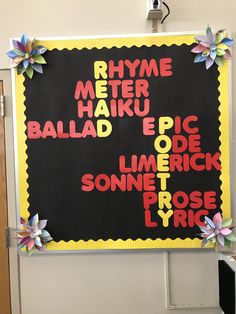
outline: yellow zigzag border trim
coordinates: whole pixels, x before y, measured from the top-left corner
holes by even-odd
[[[188,35],[148,36],[116,38],[102,38],[70,40],[43,40],[38,42],[42,45],[46,46],[48,50],[59,49],[81,49],[85,48],[89,49],[96,48],[100,49],[104,47],[109,48],[115,47],[120,48],[124,46],[129,47],[135,46],[140,47],[144,45],[150,47],[153,45],[159,46],[164,45],[168,46],[185,44],[190,45],[195,42],[193,33]],[[135,240],[108,240],[70,241],[50,242],[47,247],[48,251],[83,250],[134,249],[151,249],[158,248],[162,249],[175,248],[200,248],[201,241],[198,239],[180,239],[178,238],[173,240],[168,238],[164,240],[159,239],[153,240],[149,239],[143,240],[139,239]],[[222,169],[220,178],[222,182],[221,188],[222,192],[222,207],[224,218],[230,217],[230,175],[229,132],[229,97],[228,93],[229,87],[229,64],[225,63],[223,67],[219,68],[219,80],[220,84],[219,89],[220,113],[220,143],[221,159]],[[26,118],[24,112],[25,108],[24,103],[25,99],[24,92],[24,79],[23,75],[17,75],[15,70],[14,77],[15,77],[16,95],[16,113],[17,145],[19,197],[19,207],[20,215],[27,220],[29,216],[28,208],[29,206],[28,199],[29,196],[27,191],[28,187],[27,179],[28,179],[27,169],[26,138],[26,127],[24,123]]]

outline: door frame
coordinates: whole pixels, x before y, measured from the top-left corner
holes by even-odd
[[[9,251],[7,247],[6,238],[6,229],[8,225],[8,220],[7,197],[7,192],[6,169],[5,139],[4,117],[2,114],[3,108],[1,108],[0,125],[0,264],[1,262],[0,269],[0,275],[1,279],[0,288],[0,300],[1,308],[5,314],[11,314],[10,288],[10,281],[9,258]],[[4,94],[3,84],[3,80],[0,80],[0,93],[1,101]]]
[[[17,223],[15,180],[14,144],[13,139],[13,119],[12,96],[11,81],[11,77],[10,68],[5,70],[0,70],[0,78],[3,82],[3,86],[5,99],[5,115],[4,119],[5,129],[5,147],[6,169],[7,191],[8,220],[8,225],[12,230],[16,229]],[[20,271],[19,258],[17,248],[17,242],[15,238],[15,232],[11,232],[11,244],[9,250],[9,258],[10,280],[10,287],[11,309],[12,310],[11,314],[21,314],[20,282]]]

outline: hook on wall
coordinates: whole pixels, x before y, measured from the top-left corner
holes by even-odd
[[[153,32],[157,32],[157,28],[158,22],[159,20],[159,24],[163,24],[166,19],[169,15],[170,13],[170,9],[168,5],[162,0],[147,0],[148,4],[148,13],[147,20],[152,20],[153,30]],[[167,10],[167,12],[165,16],[163,18],[163,7],[164,5]]]

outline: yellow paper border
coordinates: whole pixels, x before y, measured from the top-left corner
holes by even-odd
[[[144,45],[148,47],[154,45],[158,46],[165,45],[169,46],[186,44],[190,45],[195,42],[193,33],[187,35],[149,36],[114,38],[95,38],[53,40],[41,40],[38,42],[49,50],[56,49],[71,49],[75,48],[80,49],[85,48],[89,49],[96,48],[100,49],[104,47],[109,48],[115,47],[120,48],[123,46],[130,47],[134,46],[139,47]],[[57,242],[53,241],[48,244],[47,250],[52,251],[90,250],[127,249],[152,249],[157,248],[161,249],[178,248],[200,248],[201,241],[198,239],[180,239],[178,238],[173,240],[168,238],[164,240],[159,239],[153,240],[149,239],[143,240],[139,239],[135,240],[109,240],[69,241],[67,242],[63,241]],[[219,99],[220,105],[219,109],[220,113],[220,139],[221,163],[222,169],[220,177],[222,183],[221,187],[222,193],[222,209],[224,218],[230,218],[230,175],[229,118],[229,63],[225,63],[219,70]],[[15,82],[15,98],[16,102],[15,106],[16,114],[17,147],[18,169],[18,187],[19,209],[20,215],[27,220],[29,215],[28,209],[29,205],[28,200],[28,184],[26,144],[26,127],[24,123],[26,118],[24,112],[25,109],[24,104],[25,99],[24,92],[24,79],[23,75],[17,75],[15,70],[14,74]]]

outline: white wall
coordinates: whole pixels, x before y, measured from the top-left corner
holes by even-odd
[[[164,255],[162,251],[154,252],[90,254],[64,255],[20,256],[21,299],[22,307],[22,314],[64,314],[68,313],[81,314],[162,314],[170,313],[165,308],[165,280]],[[151,23],[146,21],[146,0],[66,0],[41,0],[37,2],[0,0],[1,20],[0,43],[0,68],[6,68],[10,65],[4,53],[9,49],[8,41],[10,37],[20,36],[23,32],[36,37],[45,36],[132,33],[151,32]],[[170,254],[170,297],[173,304],[216,304],[218,301],[216,253],[207,253],[175,252]],[[222,1],[218,0],[200,0],[196,1],[184,0],[166,0],[172,10],[164,28],[165,31],[173,31],[204,30],[208,22],[215,30],[225,27],[235,33],[236,29],[236,20],[235,16],[236,6],[235,0]],[[220,313],[219,309],[178,310],[177,313],[196,314],[215,314]],[[15,209],[11,202],[9,215],[11,226],[15,221]],[[8,180],[11,201],[13,198],[13,188],[12,175]],[[11,136],[7,136],[8,155],[12,155]],[[12,173],[12,159],[8,157],[8,173]],[[8,132],[10,133],[11,112],[8,111]],[[13,314],[18,314],[16,300],[14,299]],[[233,78],[236,72],[234,62],[233,71]],[[235,163],[235,151],[233,151],[233,163]],[[235,99],[233,90],[233,107]],[[17,284],[13,289],[17,290]],[[235,198],[235,187],[233,193]],[[8,102],[10,106],[10,97]]]

